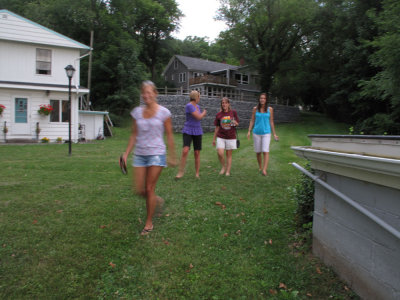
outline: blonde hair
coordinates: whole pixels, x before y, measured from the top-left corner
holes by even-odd
[[[199,96],[200,98],[200,93],[196,90],[192,90],[189,95],[190,99],[190,101],[195,101]]]
[[[229,98],[228,97],[224,97],[221,99],[220,108],[221,106],[221,111],[223,111],[222,102],[225,101],[229,104],[228,111],[231,111],[231,107]]]
[[[146,80],[142,82],[141,86],[141,90],[142,92],[145,86],[150,86],[155,94],[158,94],[157,88],[155,84],[153,84],[155,83],[149,80]]]

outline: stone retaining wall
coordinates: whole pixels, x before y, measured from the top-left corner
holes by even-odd
[[[189,101],[189,97],[186,95],[158,95],[158,103],[164,106],[170,110],[172,114],[173,126],[175,132],[181,132],[185,121],[185,106]],[[214,124],[213,124],[215,116],[220,110],[220,99],[215,99],[201,98],[199,105],[203,109],[207,109],[207,115],[201,122],[204,132],[210,132],[214,131]],[[281,123],[296,122],[299,118],[300,113],[298,108],[289,106],[272,104],[270,105],[274,110],[274,123]],[[239,128],[248,128],[251,116],[252,108],[257,104],[256,102],[238,101],[231,101],[231,107],[237,111],[240,121]]]

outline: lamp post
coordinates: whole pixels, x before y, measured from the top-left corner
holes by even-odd
[[[69,80],[69,119],[69,155],[71,155],[71,142],[72,144],[71,135],[71,96],[71,80],[74,74],[75,70],[75,68],[71,65],[69,65],[65,67],[66,74]]]

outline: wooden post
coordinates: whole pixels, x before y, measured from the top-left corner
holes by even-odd
[[[93,44],[94,32],[95,31],[91,30],[90,39],[90,46],[88,72],[88,88],[89,92],[87,98],[88,98],[85,104],[87,105],[84,105],[86,110],[90,110],[90,98],[91,80],[92,61],[92,52]]]

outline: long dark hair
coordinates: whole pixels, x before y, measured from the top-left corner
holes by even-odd
[[[268,97],[266,93],[261,93],[259,96],[259,98],[257,108],[258,111],[261,112],[262,104],[261,106],[260,99],[262,95],[265,95],[266,99],[266,101],[264,107],[264,111],[267,112],[268,112]]]

